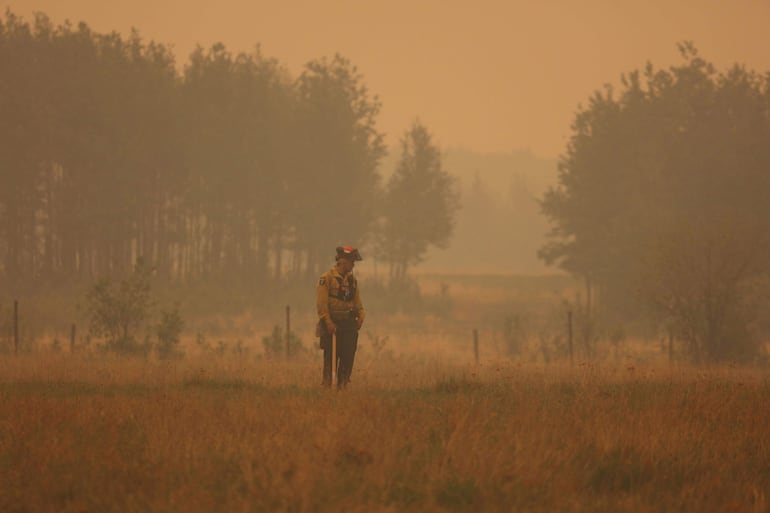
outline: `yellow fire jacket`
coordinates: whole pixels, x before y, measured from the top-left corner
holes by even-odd
[[[332,325],[346,320],[357,319],[360,325],[363,321],[365,314],[361,299],[357,280],[352,272],[343,277],[338,271],[336,267],[332,267],[329,271],[321,275],[317,288],[317,309],[319,320],[324,322],[327,328],[331,328]]]

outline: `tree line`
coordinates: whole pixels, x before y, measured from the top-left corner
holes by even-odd
[[[158,276],[174,281],[215,280],[254,286],[293,276],[308,278],[330,262],[334,247],[344,242],[379,249],[370,255],[390,264],[392,277],[404,276],[407,266],[419,261],[429,245],[444,245],[450,237],[458,204],[456,191],[428,129],[417,120],[403,133],[399,165],[385,184],[378,169],[386,150],[383,133],[376,128],[381,102],[368,90],[358,69],[340,54],[309,61],[295,78],[276,60],[259,51],[233,54],[220,44],[194,50],[179,72],[174,55],[166,45],[144,41],[136,31],[128,37],[93,32],[85,23],[54,25],[44,14],[37,14],[31,24],[7,10],[0,24],[0,233],[0,279],[12,289],[49,286],[72,280],[88,281],[131,270],[138,257],[152,263]]]
[[[609,86],[598,92],[576,113],[568,148],[559,163],[559,181],[542,199],[542,209],[553,225],[549,241],[540,251],[542,259],[584,279],[585,291],[581,301],[590,318],[609,317],[623,323],[642,320],[681,342],[695,361],[755,358],[768,334],[770,259],[770,217],[766,212],[770,190],[770,77],[736,64],[722,73],[701,57],[692,43],[681,43],[682,64],[658,70],[651,65],[623,76],[621,90]]]

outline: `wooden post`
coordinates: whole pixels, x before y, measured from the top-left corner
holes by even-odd
[[[569,361],[570,365],[575,365],[575,354],[572,349],[572,309],[567,314],[567,342],[569,345]]]
[[[673,354],[673,335],[671,331],[669,329],[668,338],[668,348],[669,364],[673,364],[674,355]]]
[[[75,351],[76,328],[76,325],[73,323],[71,326],[70,341],[70,353],[74,353]]]
[[[14,300],[14,354],[18,354],[19,339],[18,320],[18,300]]]
[[[478,366],[479,362],[479,350],[478,331],[474,327],[473,332],[473,343],[475,362]]]
[[[286,307],[286,326],[285,341],[286,359],[288,360],[290,357],[290,307],[288,304]]]

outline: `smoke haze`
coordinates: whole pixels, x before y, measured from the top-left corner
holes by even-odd
[[[311,59],[340,53],[357,65],[371,91],[384,102],[378,123],[392,146],[414,118],[419,117],[432,131],[442,147],[458,147],[479,152],[503,152],[527,148],[539,157],[553,159],[564,150],[576,106],[604,83],[617,82],[620,74],[652,61],[659,68],[678,62],[676,42],[692,39],[704,57],[720,67],[738,62],[759,70],[770,69],[766,24],[770,17],[770,2],[763,0],[720,1],[710,0],[619,2],[604,0],[535,2],[492,0],[470,2],[453,0],[325,1],[298,0],[276,1],[225,0],[218,2],[163,0],[105,2],[101,0],[9,0],[0,5],[29,20],[35,11],[46,13],[54,23],[84,21],[98,32],[118,31],[126,35],[134,26],[144,39],[172,45],[178,63],[184,63],[197,43],[205,47],[221,41],[233,52],[249,51],[259,44],[266,55],[279,59],[295,72]]]

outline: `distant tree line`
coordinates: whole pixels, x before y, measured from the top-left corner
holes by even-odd
[[[541,249],[541,257],[584,279],[586,289],[582,301],[592,315],[609,313],[623,321],[642,318],[654,321],[661,329],[683,343],[689,355],[696,360],[746,359],[756,355],[767,335],[768,278],[770,274],[770,217],[767,212],[770,195],[770,75],[760,74],[737,64],[721,74],[702,58],[690,42],[679,46],[685,62],[666,70],[648,68],[625,75],[619,92],[611,87],[596,93],[574,119],[571,139],[559,167],[559,183],[545,195],[541,206],[553,225],[550,241]]]
[[[55,26],[40,13],[31,24],[7,11],[0,27],[0,280],[11,287],[48,286],[67,280],[88,280],[129,270],[140,256],[153,265],[158,275],[175,281],[208,280],[254,285],[290,275],[305,278],[329,263],[335,246],[342,242],[382,248],[377,257],[392,264],[392,276],[402,276],[407,265],[419,261],[428,244],[445,245],[452,232],[457,194],[427,129],[418,121],[403,134],[401,163],[388,187],[382,186],[378,166],[387,149],[376,124],[381,102],[367,90],[358,69],[342,56],[312,60],[294,78],[278,61],[259,52],[231,54],[222,44],[196,49],[179,73],[173,54],[162,44],[143,41],[136,31],[126,38],[116,33],[98,34],[84,24]],[[407,220],[412,214],[426,215],[425,206],[432,222]],[[409,226],[408,241],[400,227]]]

